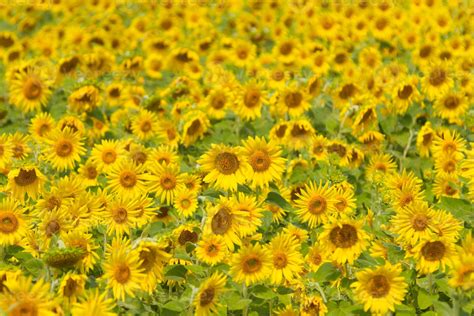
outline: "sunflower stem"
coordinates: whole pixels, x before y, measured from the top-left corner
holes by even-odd
[[[242,286],[242,295],[244,299],[247,299],[248,296],[247,287],[245,283],[245,281]],[[244,309],[243,310],[243,314],[241,315],[246,316],[248,315],[248,305],[245,305]]]

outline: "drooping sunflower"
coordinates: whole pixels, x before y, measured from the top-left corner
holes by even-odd
[[[3,311],[8,311],[10,315],[35,315],[54,316],[53,309],[54,305],[54,301],[51,296],[49,284],[45,282],[41,278],[33,282],[32,277],[27,277],[19,275],[18,277],[8,279],[2,283],[2,289],[6,289],[0,292],[0,306]]]
[[[223,262],[228,254],[228,249],[224,239],[221,235],[215,234],[207,234],[201,238],[201,239],[198,243],[196,250],[196,257],[200,260],[210,265],[214,265],[218,263]]]
[[[19,241],[25,236],[26,232],[29,228],[24,214],[25,210],[14,200],[10,199],[5,199],[0,202],[0,245],[4,246],[16,244]]]
[[[102,292],[97,288],[87,291],[85,295],[79,298],[78,302],[74,303],[71,310],[72,315],[83,316],[116,316],[117,314],[113,312],[114,306],[115,308],[113,299],[107,297],[107,292],[104,291]]]
[[[187,113],[183,119],[184,122],[182,140],[184,146],[188,146],[194,143],[198,140],[202,138],[210,126],[210,122],[207,116],[204,112],[200,111],[194,111]]]
[[[218,311],[220,305],[218,301],[220,295],[225,291],[225,287],[227,279],[221,272],[215,272],[205,280],[203,282],[200,286],[198,291],[194,299],[193,304],[195,308],[195,315],[200,316],[206,316],[215,315]]]
[[[57,130],[50,133],[45,141],[47,147],[45,150],[45,158],[56,170],[63,171],[69,169],[74,168],[75,164],[81,160],[81,157],[86,151],[80,136],[78,132],[74,132],[71,128],[67,127],[62,130]]]
[[[246,286],[261,282],[268,278],[272,271],[271,255],[267,249],[258,243],[254,245],[248,245],[240,248],[239,252],[234,254],[232,257],[231,262],[230,272],[235,282],[243,282]]]
[[[204,177],[204,182],[210,183],[220,189],[236,191],[238,184],[242,184],[246,182],[248,175],[252,173],[252,168],[245,158],[241,147],[232,147],[222,144],[212,144],[210,149],[206,153],[202,155],[198,162],[201,166],[202,170],[208,174]]]
[[[445,237],[434,237],[432,238],[427,238],[422,240],[411,250],[405,255],[408,257],[413,257],[416,263],[416,268],[420,273],[425,274],[432,273],[438,270],[445,271],[447,267],[451,267],[456,254],[454,241]]]
[[[19,108],[23,112],[30,112],[40,110],[42,106],[46,105],[52,93],[50,89],[50,83],[48,83],[46,72],[32,65],[31,65],[17,71],[12,79],[9,83],[9,88],[10,102]]]
[[[116,239],[114,243],[123,246],[113,247],[114,241],[108,250],[108,254],[106,256],[107,260],[104,264],[104,268],[105,272],[104,277],[108,281],[107,288],[112,289],[114,299],[125,300],[126,295],[130,297],[134,297],[136,291],[140,289],[145,278],[144,269],[140,268],[141,260],[136,250],[130,250],[127,245],[120,242],[120,239]]]
[[[184,189],[183,178],[179,171],[179,166],[174,164],[167,165],[164,163],[154,163],[150,168],[150,174],[147,174],[148,186],[148,190],[155,193],[156,197],[159,198],[162,203],[166,203],[171,204],[173,203],[176,192]]]
[[[379,266],[373,269],[367,268],[356,273],[357,281],[351,284],[358,301],[364,304],[364,310],[367,311],[369,310],[373,313],[383,315],[390,311],[395,312],[395,305],[399,304],[403,301],[408,285],[403,276],[401,276],[402,269],[400,265],[392,265],[388,262],[383,266]]]
[[[280,181],[283,172],[286,159],[282,157],[281,158],[282,152],[278,145],[271,140],[268,143],[264,138],[258,137],[254,138],[250,137],[243,142],[244,149],[244,153],[254,173],[248,176],[251,180],[252,186],[257,187],[267,187],[271,181]]]
[[[432,146],[433,140],[435,137],[435,133],[433,129],[432,130],[431,122],[427,121],[422,127],[418,133],[416,141],[416,145],[418,150],[421,157],[427,157],[430,155],[430,151]]]
[[[71,110],[79,113],[84,112],[91,111],[100,104],[101,97],[100,92],[98,88],[93,85],[86,85],[74,91],[69,95],[68,100],[68,104]]]
[[[77,228],[66,232],[61,237],[66,247],[72,247],[81,249],[83,253],[81,260],[77,264],[77,266],[81,272],[87,272],[92,269],[95,264],[99,258],[99,256],[96,251],[99,247],[94,242],[92,234],[88,233],[85,229],[81,228]]]
[[[326,223],[328,219],[328,216],[337,211],[336,204],[337,202],[336,197],[336,193],[332,187],[329,187],[329,183],[322,184],[322,183],[311,182],[307,184],[302,192],[297,194],[298,198],[295,203],[297,208],[296,213],[301,221],[308,224],[311,229],[322,223]]]
[[[60,296],[66,300],[68,304],[76,302],[78,297],[82,295],[85,289],[85,283],[87,278],[86,275],[80,274],[76,274],[68,272],[61,280],[59,287],[59,292]]]
[[[350,264],[356,260],[359,256],[368,246],[369,235],[362,229],[362,222],[348,219],[341,219],[329,223],[324,226],[324,230],[318,238],[319,243],[324,246],[326,255],[333,260],[340,264],[344,264],[347,262]]]
[[[93,148],[91,154],[91,159],[96,163],[100,170],[107,172],[110,168],[116,165],[120,158],[124,155],[125,151],[123,145],[120,141],[114,140],[102,140],[101,144],[96,144]]]
[[[35,199],[37,195],[41,193],[45,182],[47,178],[41,173],[39,169],[34,166],[27,165],[16,169],[11,170],[8,174],[8,181],[7,188],[11,193],[14,198],[22,200],[25,198],[25,194],[29,197]]]
[[[133,198],[139,196],[147,191],[146,184],[146,176],[143,171],[144,171],[143,165],[137,165],[132,162],[128,160],[122,160],[111,168],[109,170],[107,176],[107,180],[108,184],[107,188],[112,192],[128,198]]]
[[[142,288],[150,293],[152,293],[156,287],[157,283],[163,280],[163,269],[165,265],[170,259],[171,255],[165,251],[158,242],[142,240],[137,246],[136,250],[141,261],[140,268],[143,269],[146,276],[145,282]]]
[[[272,239],[268,247],[270,253],[273,260],[273,265],[270,277],[270,282],[274,284],[281,284],[285,282],[290,282],[297,278],[303,267],[303,258],[299,249],[300,245],[294,237],[290,235],[280,233]]]

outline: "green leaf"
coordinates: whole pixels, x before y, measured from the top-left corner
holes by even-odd
[[[183,311],[186,304],[183,304],[182,302],[175,300],[171,301],[170,301],[163,306],[163,308],[173,311],[179,312]]]
[[[166,278],[170,280],[179,281],[183,280],[187,270],[184,266],[180,265],[172,265],[165,268],[165,274]]]
[[[418,305],[420,308],[421,309],[425,309],[433,305],[434,302],[437,301],[438,297],[438,295],[431,295],[424,290],[420,289],[418,293],[417,299]]]
[[[435,310],[439,316],[451,316],[454,314],[453,311],[450,306],[446,302],[434,301],[433,304]]]
[[[252,293],[255,297],[263,299],[268,300],[275,298],[277,295],[276,293],[267,287],[262,285],[258,285],[254,287],[253,287],[251,291]]]
[[[265,201],[266,202],[270,202],[274,203],[280,207],[287,210],[292,208],[291,207],[291,206],[279,193],[272,191],[270,192],[269,192]]]
[[[329,281],[337,279],[340,275],[340,271],[335,268],[331,263],[326,262],[322,264],[319,268],[316,273],[311,273],[307,276],[316,279],[314,280],[321,283],[322,282]]]
[[[164,227],[162,222],[161,222],[158,221],[151,224],[148,230],[148,235],[151,236],[155,236],[163,230],[163,226]]]
[[[474,216],[473,212],[474,210],[474,206],[466,200],[442,196],[439,203],[436,205],[440,208],[445,210],[449,212],[457,218],[469,222],[474,220]]]

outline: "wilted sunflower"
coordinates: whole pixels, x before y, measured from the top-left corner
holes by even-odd
[[[369,310],[373,313],[383,315],[390,311],[395,312],[395,305],[401,304],[407,291],[408,284],[406,283],[405,278],[401,275],[402,269],[400,265],[392,265],[387,262],[384,266],[380,266],[373,269],[368,268],[356,273],[357,281],[351,284],[352,289],[353,288],[358,301],[364,304],[364,310],[367,311]]]
[[[221,144],[212,144],[210,150],[204,153],[198,161],[203,171],[208,173],[204,178],[205,182],[210,183],[221,189],[234,191],[237,189],[237,185],[245,183],[249,174],[251,174],[252,170],[250,165],[245,158],[241,147],[232,147]]]
[[[225,290],[226,281],[226,277],[220,272],[215,272],[209,277],[201,284],[197,293],[194,299],[193,304],[195,308],[195,315],[200,316],[205,316],[214,315],[218,312],[218,308],[220,305],[218,301],[219,297]]]
[[[74,132],[71,128],[67,127],[62,130],[57,130],[50,133],[45,141],[47,146],[45,150],[45,158],[55,169],[62,171],[73,168],[77,162],[81,161],[81,157],[86,151],[82,143],[81,137],[78,132]]]
[[[258,244],[241,247],[238,253],[236,253],[232,256],[231,263],[230,272],[235,282],[243,282],[247,286],[257,283],[260,283],[269,277],[272,271],[271,255],[268,249],[257,243]]]
[[[329,187],[329,183],[324,184],[320,183],[311,182],[306,185],[304,189],[301,193],[297,194],[298,198],[295,203],[297,208],[296,213],[301,221],[308,224],[311,229],[322,223],[326,223],[328,219],[328,216],[337,211],[336,206],[337,201],[336,198],[336,193],[332,187]]]

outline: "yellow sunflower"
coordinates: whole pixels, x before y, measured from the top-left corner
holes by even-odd
[[[99,258],[99,256],[96,251],[99,247],[94,242],[92,234],[88,233],[84,228],[77,228],[70,231],[65,232],[61,237],[66,247],[70,247],[79,248],[83,251],[83,255],[81,259],[77,264],[78,269],[82,272],[87,272],[91,270]]]
[[[135,117],[132,122],[132,126],[131,126],[133,134],[141,140],[147,140],[151,138],[158,133],[160,126],[158,122],[158,118],[155,113],[142,109]]]
[[[432,238],[427,238],[422,240],[411,250],[405,255],[408,257],[413,257],[416,263],[416,268],[420,273],[425,274],[432,273],[439,270],[441,271],[445,271],[447,267],[452,267],[456,254],[455,245],[453,241],[445,237],[434,237]]]
[[[9,139],[11,146],[12,144],[13,157],[19,160],[22,160],[26,158],[30,154],[32,150],[28,144],[30,140],[30,139],[29,135],[26,135],[19,132],[16,132],[12,135],[10,135]]]
[[[231,259],[231,263],[230,272],[235,282],[242,282],[247,286],[264,281],[266,279],[271,275],[272,267],[271,255],[268,249],[257,243],[258,244],[245,246],[240,248],[239,252],[234,254]]]
[[[469,107],[469,102],[466,97],[462,92],[449,91],[436,100],[433,108],[436,115],[442,118],[446,119],[451,123],[455,123],[459,125],[463,124],[462,118],[464,114],[465,114]]]
[[[245,183],[249,174],[251,174],[252,170],[250,165],[245,158],[241,147],[232,147],[221,144],[212,144],[210,150],[201,156],[198,162],[201,166],[202,170],[208,174],[204,177],[204,182],[213,184],[215,186],[220,189],[236,191],[237,185]]]
[[[55,121],[49,113],[41,112],[42,113],[38,113],[35,117],[31,119],[29,130],[30,134],[37,139],[41,140],[41,139],[45,137],[53,130],[54,130],[56,123]]]
[[[245,120],[253,120],[261,116],[262,106],[267,103],[266,93],[267,93],[262,84],[255,81],[252,81],[241,87],[236,93],[236,108],[234,111],[241,117]]]
[[[282,151],[275,142],[271,140],[268,143],[264,138],[258,137],[254,138],[250,137],[243,142],[244,151],[243,151],[253,171],[250,177],[252,186],[257,187],[267,187],[271,181],[280,181],[283,172],[286,160],[285,158],[281,157]]]
[[[115,316],[117,315],[113,310],[115,306],[113,299],[107,298],[107,292],[102,292],[96,288],[90,290],[83,296],[79,298],[78,302],[74,303],[71,310],[72,315],[83,316]]]
[[[351,265],[368,246],[369,235],[362,229],[362,222],[348,219],[341,219],[329,223],[324,226],[324,230],[318,238],[319,243],[324,246],[326,255],[333,260],[340,264],[344,264],[347,262]]]
[[[200,260],[207,264],[211,265],[215,265],[221,262],[223,262],[228,254],[228,249],[224,239],[221,235],[215,234],[210,234],[203,236],[197,245],[196,252],[196,257]]]
[[[61,280],[58,291],[60,296],[69,303],[75,303],[78,297],[82,295],[85,289],[85,284],[87,279],[86,275],[80,274],[75,274],[69,271]]]
[[[58,130],[51,132],[45,142],[48,146],[45,150],[45,158],[56,170],[63,171],[69,169],[74,168],[75,164],[81,160],[81,156],[85,154],[86,151],[80,136],[78,132],[74,132],[71,128],[67,127],[62,130]]]
[[[435,62],[428,66],[424,73],[422,85],[423,90],[428,98],[432,100],[436,100],[449,91],[453,86],[453,80],[451,70],[451,68],[447,62]]]
[[[328,216],[337,211],[336,204],[337,203],[335,190],[326,183],[324,185],[320,183],[311,182],[306,185],[304,189],[301,193],[297,193],[298,198],[295,203],[297,208],[296,213],[298,217],[302,222],[307,223],[310,228],[313,228],[322,223],[326,223],[328,219]]]
[[[106,172],[112,167],[116,165],[119,160],[125,153],[123,145],[120,141],[114,140],[102,140],[101,144],[96,144],[93,148],[91,153],[91,157],[92,161],[96,163],[99,169]]]
[[[207,131],[210,126],[210,122],[205,112],[199,111],[193,111],[186,114],[183,118],[184,123],[182,139],[183,145],[187,147],[194,143],[198,140],[204,137],[204,135]]]
[[[36,198],[42,191],[46,178],[40,171],[37,167],[33,166],[26,165],[17,169],[10,170],[8,174],[8,179],[7,190],[9,190],[14,198],[18,199],[23,200],[26,193],[29,198]]]
[[[226,284],[227,278],[220,272],[215,272],[206,279],[203,282],[200,286],[193,301],[193,304],[195,308],[195,315],[200,316],[208,316],[217,314],[220,305],[218,301],[219,297],[226,289]]]
[[[291,235],[280,233],[272,239],[268,247],[269,252],[273,260],[273,265],[270,277],[270,282],[274,284],[281,284],[285,282],[290,282],[297,278],[302,270],[304,261],[299,249],[301,244]]]
[[[383,266],[379,266],[372,269],[368,268],[365,269],[356,273],[357,281],[351,284],[358,301],[364,304],[364,310],[366,311],[370,310],[374,314],[385,315],[388,311],[395,312],[395,305],[401,304],[407,291],[408,284],[406,283],[405,278],[401,275],[402,269],[400,265],[393,265],[387,263]]]
[[[16,244],[19,241],[25,236],[27,231],[29,228],[24,213],[25,211],[18,203],[11,199],[5,199],[0,202],[0,245],[4,246]]]
[[[183,178],[179,171],[179,166],[174,164],[167,165],[164,163],[156,163],[150,166],[150,174],[147,174],[148,185],[148,189],[150,192],[154,192],[156,197],[159,198],[162,203],[172,204],[176,193],[184,188],[183,182]]]
[[[139,212],[136,206],[136,199],[130,199],[126,198],[122,195],[120,195],[115,198],[108,201],[103,212],[102,220],[107,224],[107,233],[110,235],[114,234],[117,236],[121,236],[124,234],[130,234],[130,230],[135,227],[136,222],[136,218]]]
[[[126,295],[129,297],[135,297],[135,292],[139,290],[145,279],[144,269],[140,268],[141,260],[137,251],[128,249],[127,245],[122,244],[120,239],[115,239],[108,251],[106,258],[108,259],[104,264],[105,273],[103,277],[107,281],[107,288],[112,289],[114,298],[120,300],[125,300]],[[118,247],[113,247],[114,244],[123,245]]]
[[[158,282],[163,281],[164,277],[163,274],[163,270],[165,265],[170,259],[171,255],[165,251],[163,247],[157,242],[151,241],[141,240],[136,249],[141,262],[140,267],[144,272],[146,274],[146,278],[142,288],[150,293],[154,291]]]
[[[74,91],[69,95],[68,100],[68,104],[71,110],[80,113],[90,111],[92,110],[100,104],[101,98],[100,92],[98,88],[92,85],[86,85]]]
[[[108,184],[107,189],[114,193],[127,198],[132,198],[137,197],[143,194],[147,191],[146,184],[146,175],[144,174],[144,170],[143,165],[136,165],[132,162],[127,160],[122,160],[116,165],[109,169],[107,176],[107,180]]]
[[[190,217],[196,212],[198,205],[198,201],[197,192],[185,188],[176,192],[174,198],[174,206],[178,213],[180,215],[185,218]]]
[[[235,208],[241,215],[242,222],[239,231],[240,236],[242,237],[254,234],[262,224],[263,211],[260,206],[255,197],[250,195],[247,195],[241,192],[234,196],[233,203]]]

